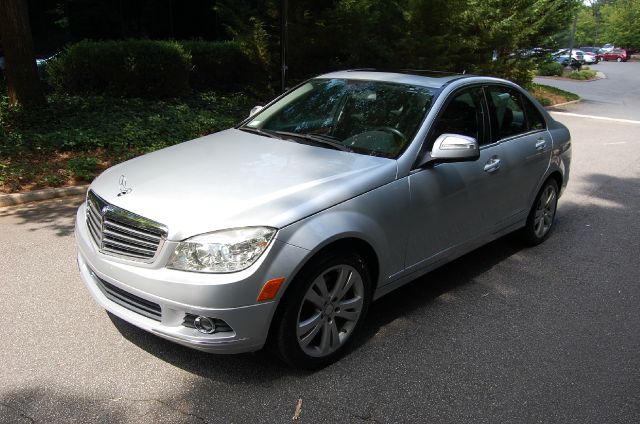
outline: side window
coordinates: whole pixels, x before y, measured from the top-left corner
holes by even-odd
[[[527,131],[527,124],[524,113],[520,94],[516,91],[507,87],[493,86],[488,88],[488,98],[491,120],[491,136],[492,142],[523,133]]]
[[[444,110],[438,117],[431,135],[429,146],[432,146],[436,138],[442,134],[447,133],[457,134],[469,136],[475,138],[479,143],[483,143],[483,116],[482,107],[483,93],[481,87],[475,87],[458,92],[446,106]]]
[[[546,129],[546,123],[542,115],[532,102],[525,98],[523,98],[524,103],[527,117],[528,128],[530,131],[541,130]]]

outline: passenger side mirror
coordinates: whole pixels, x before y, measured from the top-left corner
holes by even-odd
[[[435,163],[474,161],[478,159],[480,155],[478,142],[475,138],[463,135],[446,133],[441,135],[435,140],[431,153],[426,155],[419,163],[419,167],[423,167],[428,164]]]
[[[264,107],[262,106],[254,106],[251,110],[249,114],[249,116],[252,116],[256,114],[261,111]]]

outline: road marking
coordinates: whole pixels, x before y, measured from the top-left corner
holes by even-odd
[[[636,120],[621,119],[617,118],[613,118],[598,116],[578,114],[566,112],[551,111],[552,114],[556,114],[576,117],[608,121],[637,124],[640,124],[640,121]]]
[[[604,145],[615,145],[628,144],[625,142],[613,142],[609,143],[604,143]]]

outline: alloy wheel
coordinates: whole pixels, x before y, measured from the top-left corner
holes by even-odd
[[[556,198],[557,196],[555,187],[551,185],[548,185],[540,197],[536,208],[534,222],[534,230],[536,237],[540,238],[544,237],[551,227],[552,225],[556,209]]]
[[[344,345],[354,331],[363,310],[365,293],[363,279],[359,272],[351,266],[345,264],[331,267],[324,271],[312,282],[303,299],[298,312],[296,331],[298,343],[305,354],[314,357],[326,357]]]

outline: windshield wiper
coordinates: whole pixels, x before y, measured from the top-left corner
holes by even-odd
[[[314,143],[324,145],[334,149],[342,151],[353,152],[353,150],[346,146],[341,143],[334,141],[319,135],[308,134],[291,132],[283,131],[274,131],[279,135],[297,138],[310,141]]]
[[[244,126],[238,128],[239,130],[247,132],[264,136],[272,138],[281,139],[283,139],[278,133],[274,131],[266,130]]]

